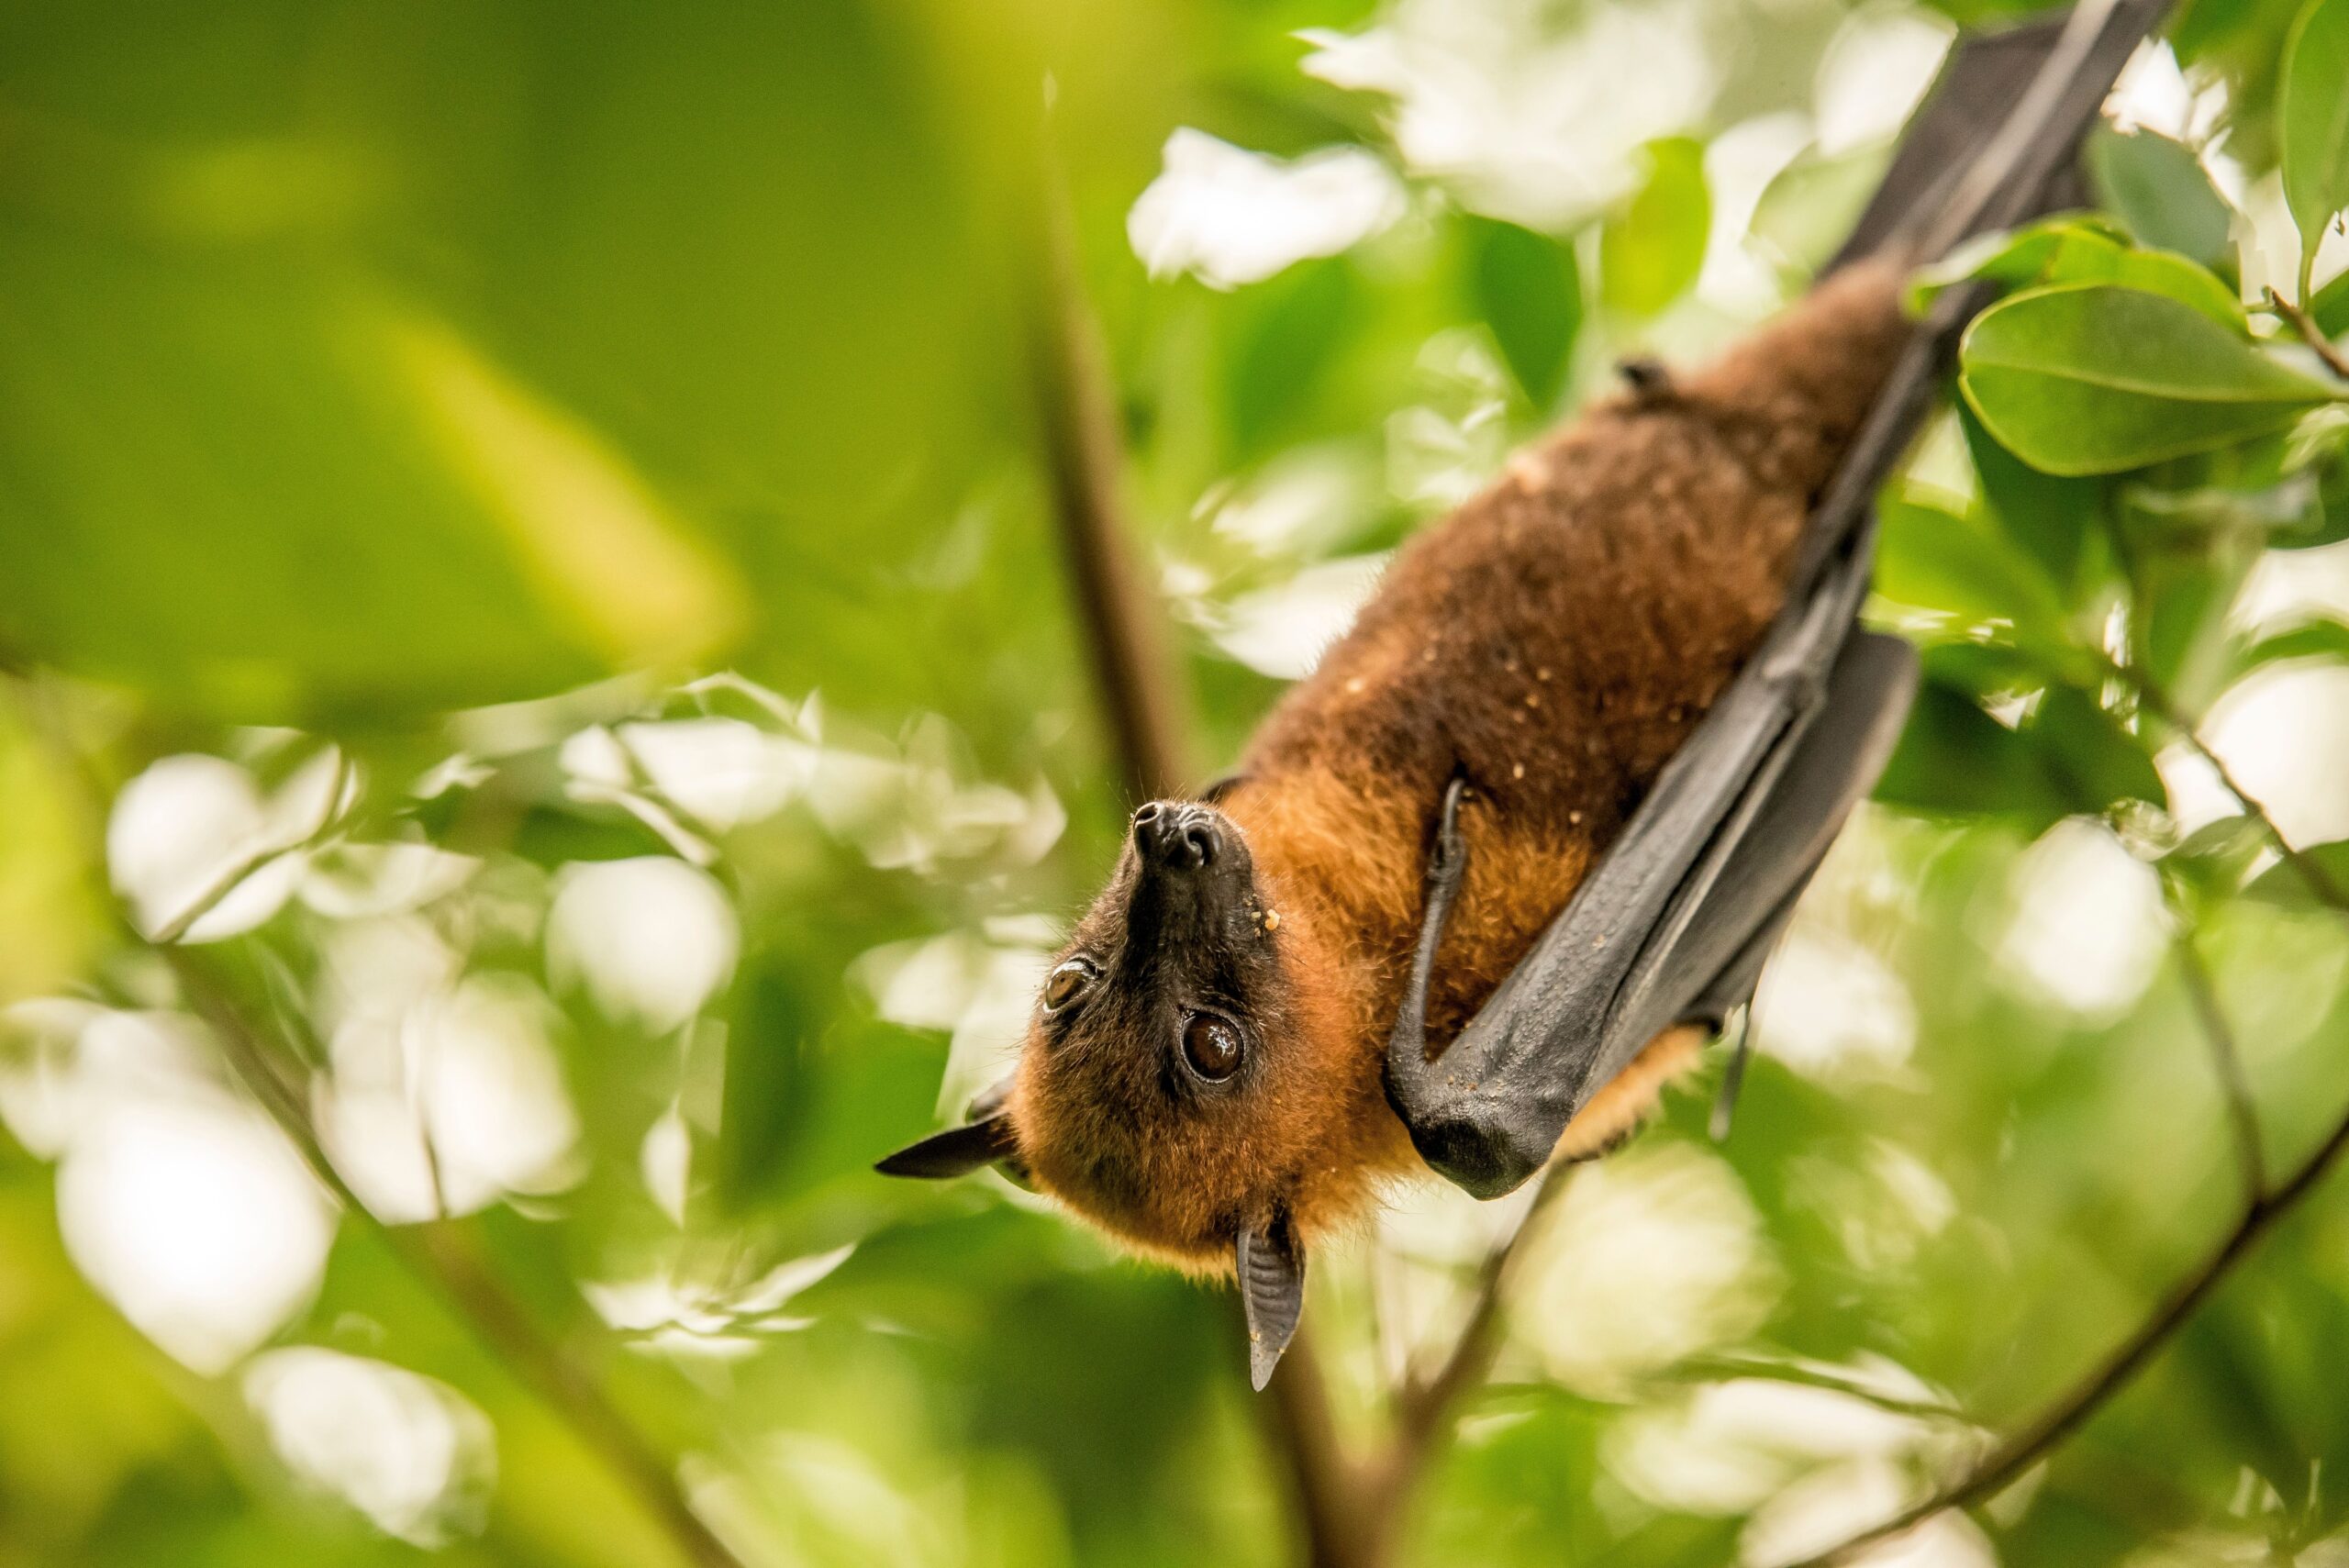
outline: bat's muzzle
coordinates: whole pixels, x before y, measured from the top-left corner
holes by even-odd
[[[1135,849],[1144,865],[1154,871],[1181,873],[1207,871],[1225,857],[1230,840],[1217,815],[1211,808],[1180,802],[1155,802],[1141,806],[1132,817],[1131,828]]]

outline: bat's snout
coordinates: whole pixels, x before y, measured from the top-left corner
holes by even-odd
[[[1182,873],[1205,871],[1226,857],[1230,840],[1213,809],[1181,802],[1154,802],[1141,806],[1132,817],[1131,828],[1135,849],[1144,864],[1156,871]]]

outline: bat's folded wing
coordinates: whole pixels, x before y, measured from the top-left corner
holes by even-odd
[[[1915,686],[1915,653],[1900,639],[1854,630],[1869,564],[1864,542],[1821,574],[1799,612],[1782,616],[1766,642],[1722,694],[1566,906],[1458,1039],[1430,1062],[1415,1033],[1399,1031],[1386,1062],[1387,1092],[1428,1164],[1470,1192],[1487,1197],[1512,1189],[1546,1162],[1568,1120],[1660,1030],[1683,1021],[1711,1020],[1745,999],[1796,899],[1855,801],[1871,786],[1895,742]]]

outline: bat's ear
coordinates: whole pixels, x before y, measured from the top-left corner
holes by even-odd
[[[1285,1213],[1277,1210],[1267,1222],[1241,1229],[1236,1240],[1236,1275],[1243,1304],[1249,1338],[1251,1380],[1254,1390],[1263,1391],[1295,1332],[1301,1314],[1306,1266],[1305,1251]]]
[[[1017,1143],[1008,1112],[998,1108],[974,1121],[929,1137],[898,1151],[878,1162],[874,1169],[884,1174],[919,1179],[947,1179],[961,1176],[995,1162],[1009,1161],[1016,1170],[1019,1164]]]

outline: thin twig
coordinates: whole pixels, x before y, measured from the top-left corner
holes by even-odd
[[[1056,521],[1074,586],[1088,654],[1109,721],[1119,772],[1130,804],[1182,794],[1193,782],[1179,675],[1133,556],[1132,533],[1121,512],[1122,445],[1098,332],[1085,299],[1062,173],[1046,143],[1039,171],[1036,293],[1030,310],[1030,367],[1054,496]],[[1289,1482],[1306,1562],[1313,1568],[1373,1568],[1375,1546],[1363,1536],[1362,1478],[1339,1437],[1311,1333],[1298,1329],[1256,1410]]]
[[[1657,1381],[1676,1384],[1714,1384],[1740,1380],[1776,1382],[1830,1391],[1860,1400],[1889,1413],[1931,1420],[1972,1423],[1965,1412],[1945,1399],[1908,1397],[1883,1392],[1858,1377],[1837,1369],[1759,1357],[1719,1354],[1693,1358],[1656,1374]]]
[[[1896,1537],[1939,1513],[1987,1502],[2059,1446],[2142,1370],[2278,1219],[2318,1184],[2349,1144],[2349,1111],[2342,1114],[2322,1141],[2277,1187],[2266,1188],[2254,1108],[2242,1082],[2239,1053],[2197,951],[2181,942],[2183,962],[2203,1026],[2210,1032],[2243,1151],[2248,1195],[2242,1218],[2212,1251],[2165,1296],[2148,1318],[2069,1392],[1921,1504],[1790,1568],[1831,1568],[1870,1545]],[[2289,856],[2295,854],[2260,803],[2235,784],[2157,685],[2138,673],[2123,671],[2161,718],[2189,738],[2269,838]],[[2301,873],[2318,898],[2340,913],[2349,914],[2349,904],[2321,868],[2309,862]]]
[[[2327,338],[2319,325],[2304,307],[2288,300],[2271,285],[2264,289],[2267,309],[2292,328],[2335,377],[2349,382],[2349,361]]]
[[[2349,894],[2319,862],[2287,838],[2275,822],[2264,803],[2241,784],[2224,761],[2200,737],[2198,722],[2184,712],[2156,680],[2137,666],[2110,663],[2107,672],[2132,686],[2141,703],[2183,740],[2211,770],[2317,900],[2343,912],[2349,912]]]
[[[1337,1431],[1332,1408],[1317,1354],[1304,1329],[1299,1329],[1256,1407],[1269,1444],[1283,1465],[1297,1512],[1304,1560],[1308,1568],[1371,1568],[1378,1562],[1376,1542],[1366,1531],[1372,1518],[1364,1473],[1348,1455]]]
[[[455,1307],[460,1318],[491,1356],[515,1371],[633,1491],[687,1560],[700,1568],[743,1568],[740,1561],[694,1511],[671,1464],[655,1452],[583,1367],[543,1338],[525,1309],[484,1262],[462,1228],[446,1220],[399,1229],[384,1224],[353,1192],[325,1151],[301,1085],[284,1072],[276,1059],[195,954],[184,946],[158,948],[173,970],[189,1006],[210,1027],[233,1071],[287,1138],[313,1174],[345,1210],[372,1230],[404,1269]]]
[[[1380,1568],[1391,1559],[1410,1502],[1448,1431],[1454,1408],[1464,1396],[1486,1381],[1500,1345],[1505,1306],[1513,1290],[1529,1240],[1538,1233],[1542,1218],[1564,1193],[1574,1173],[1571,1166],[1548,1171],[1515,1225],[1490,1248],[1481,1266],[1465,1320],[1435,1371],[1423,1380],[1408,1380],[1396,1392],[1394,1429],[1382,1449],[1364,1465],[1348,1539],[1359,1553],[1349,1561],[1362,1568]]]
[[[2214,980],[2194,940],[2192,930],[2182,930],[2176,942],[2180,973],[2210,1048],[2232,1128],[2246,1202],[2256,1203],[2266,1195],[2266,1184],[2263,1140],[2254,1102],[2236,1037],[2221,1004]]]
[[[1541,1220],[1570,1184],[1575,1167],[1553,1167],[1544,1177],[1515,1226],[1486,1253],[1467,1316],[1449,1352],[1430,1378],[1407,1384],[1398,1395],[1396,1450],[1388,1463],[1401,1462],[1402,1479],[1409,1479],[1439,1434],[1452,1405],[1486,1378],[1499,1345],[1502,1311],[1521,1267],[1521,1254],[1528,1240],[1538,1232]]]
[[[1073,223],[1060,172],[1046,150],[1040,195],[1038,293],[1030,312],[1031,369],[1059,529],[1091,662],[1114,738],[1126,792],[1131,804],[1185,794],[1194,784],[1176,674],[1157,611],[1134,557],[1134,535],[1123,515],[1119,426],[1097,324],[1085,302]]]
[[[2062,1443],[2132,1379],[2192,1316],[2217,1286],[2276,1222],[2317,1184],[2349,1144],[2349,1116],[2343,1116],[2319,1147],[2274,1192],[2252,1204],[2221,1244],[2165,1296],[2145,1321],[2070,1391],[2024,1428],[2004,1440],[1960,1477],[1909,1510],[1789,1568],[1833,1568],[1869,1546],[1905,1533],[1937,1514],[1988,1502]]]

